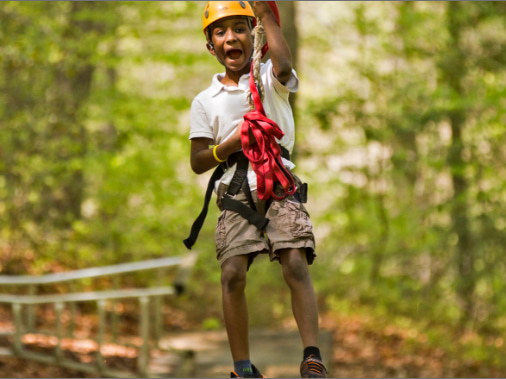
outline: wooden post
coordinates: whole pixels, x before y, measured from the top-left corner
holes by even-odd
[[[22,305],[19,303],[13,303],[12,306],[14,317],[14,325],[15,329],[14,338],[14,351],[16,355],[21,356],[22,354],[22,345],[21,340],[22,328],[22,324],[21,311]]]
[[[74,336],[75,328],[75,320],[77,313],[77,303],[72,301],[69,305],[70,311],[70,319],[68,333],[71,338],[75,337]],[[76,292],[75,289],[75,285],[72,281],[72,283],[70,283],[70,288],[71,292]]]
[[[153,330],[154,338],[154,343],[157,348],[159,348],[159,341],[162,333],[163,325],[163,296],[156,296],[154,299],[154,326]],[[165,269],[162,268],[157,270],[157,286],[162,287],[164,278],[166,273]]]
[[[34,310],[35,306],[33,304],[29,304],[28,306],[27,304],[28,309],[27,314],[27,331],[30,332],[34,332],[35,330],[35,321]],[[36,285],[30,285],[28,289],[28,292],[30,296],[35,296],[36,294]]]
[[[119,329],[119,316],[117,310],[117,306],[119,302],[115,300],[111,300],[111,304],[112,312],[111,322],[112,338],[115,343],[118,341]],[[119,278],[116,274],[114,277],[113,275],[113,286],[114,290],[120,289],[119,288]]]
[[[105,331],[106,323],[105,310],[106,300],[97,300],[98,320],[98,332],[97,341],[98,347],[96,359],[97,359],[97,366],[100,373],[102,374],[105,368],[105,363],[101,351],[102,346],[104,342]]]
[[[61,345],[61,341],[63,336],[62,315],[62,312],[64,308],[64,306],[62,302],[58,302],[54,304],[55,308],[56,316],[56,336],[58,340],[57,347],[56,345],[55,351],[55,355],[57,364],[59,364],[61,361],[63,357]]]
[[[142,342],[139,353],[138,360],[138,367],[140,376],[145,378],[149,377],[148,374],[149,347],[149,298],[145,296],[141,296],[139,300],[141,310],[140,325],[140,331]]]

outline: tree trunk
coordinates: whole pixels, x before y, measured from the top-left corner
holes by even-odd
[[[50,152],[56,170],[55,174],[58,178],[59,188],[52,188],[46,192],[46,204],[55,211],[54,223],[59,227],[65,228],[70,226],[73,221],[81,217],[81,206],[85,188],[83,166],[88,144],[87,132],[79,114],[89,96],[95,66],[90,58],[95,52],[99,41],[99,37],[105,33],[105,26],[94,20],[91,15],[99,12],[103,6],[100,2],[71,2],[68,27],[64,32],[65,39],[69,42],[64,53],[68,59],[64,59],[55,68],[55,81],[54,96],[50,106],[57,117],[57,121],[49,125],[49,134],[54,146]],[[87,40],[87,44],[83,43],[84,47],[80,44],[83,38]],[[61,167],[62,162],[74,163]],[[94,38],[88,38],[94,34]]]
[[[453,101],[457,105],[447,112],[452,132],[452,138],[447,160],[451,170],[451,175],[454,193],[451,214],[453,231],[458,238],[455,250],[456,267],[458,276],[457,281],[457,293],[463,309],[462,322],[471,319],[474,311],[474,294],[475,286],[474,263],[475,259],[472,234],[469,224],[467,199],[469,184],[465,176],[466,161],[463,159],[464,143],[462,136],[466,118],[465,110],[460,104],[465,95],[462,80],[465,76],[466,66],[466,53],[460,47],[461,34],[463,29],[462,11],[460,2],[449,2],[447,10],[448,24],[448,30],[450,38],[450,45],[442,63],[442,79],[449,88]]]
[[[298,55],[298,32],[296,20],[296,1],[278,1],[277,4],[280,14],[281,24],[282,30],[291,52],[292,56],[292,62],[294,69],[297,69]],[[296,100],[296,93],[291,93],[289,98],[290,104],[294,113],[294,117],[296,117],[296,110],[295,106]]]

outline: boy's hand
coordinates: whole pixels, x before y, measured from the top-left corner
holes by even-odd
[[[241,141],[242,136],[241,134],[243,122],[240,122],[238,126],[235,133],[233,138],[239,140],[237,141]],[[256,143],[256,140],[251,130],[251,128],[249,128],[249,145],[252,145]],[[241,145],[242,147],[242,142]]]
[[[254,1],[253,4],[253,9],[256,16],[260,19],[261,19],[268,15],[272,15],[274,18],[274,15],[267,1]]]
[[[273,65],[273,72],[276,77],[282,84],[286,84],[292,74],[292,69],[291,54],[287,43],[284,37],[277,19],[268,2],[266,1],[255,1],[253,4],[253,9],[258,19],[261,20],[265,31],[268,45],[271,53],[270,57]]]

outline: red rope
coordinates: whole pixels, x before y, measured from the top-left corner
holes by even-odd
[[[266,200],[271,197],[277,200],[281,200],[287,196],[295,193],[296,189],[293,178],[289,171],[284,167],[281,157],[281,149],[275,138],[280,139],[284,136],[284,132],[280,128],[274,121],[267,118],[253,78],[253,62],[249,82],[251,94],[256,108],[245,115],[241,130],[241,139],[243,151],[247,158],[248,158],[257,177],[257,192],[260,199]],[[276,182],[280,183],[283,190],[283,195],[279,196],[274,193],[274,186]],[[251,130],[256,143],[250,145],[249,131]]]
[[[247,158],[248,158],[257,177],[257,192],[260,199],[266,200],[271,197],[277,200],[281,200],[287,196],[295,193],[296,189],[293,178],[289,171],[284,167],[281,157],[281,149],[275,138],[280,139],[284,136],[284,132],[280,128],[274,121],[267,118],[256,86],[253,71],[253,61],[251,67],[249,85],[254,104],[255,109],[247,113],[244,117],[244,121],[241,131],[241,139],[243,151]],[[279,26],[280,24],[280,15],[275,1],[268,1],[269,4]],[[280,197],[274,193],[274,186],[276,182],[280,183],[284,193]],[[250,129],[256,142],[250,145],[249,133]],[[262,58],[269,48],[266,42],[262,49]]]

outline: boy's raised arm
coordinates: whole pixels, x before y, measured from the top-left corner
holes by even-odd
[[[267,40],[271,54],[271,62],[272,60],[274,74],[281,83],[284,84],[289,80],[292,70],[292,63],[290,50],[276,19],[267,1],[255,1],[253,4],[253,9],[257,17],[262,23],[266,34]]]

